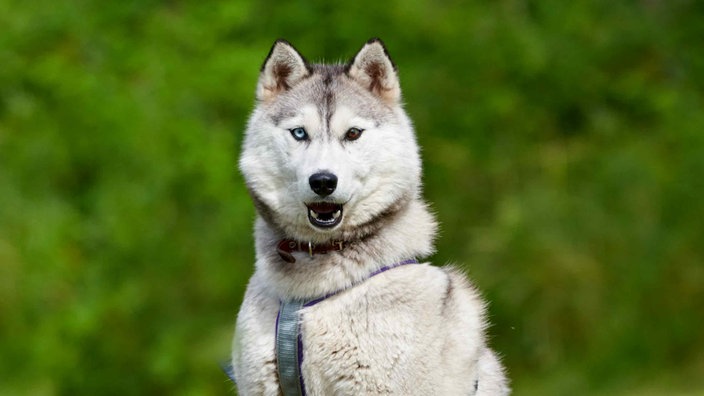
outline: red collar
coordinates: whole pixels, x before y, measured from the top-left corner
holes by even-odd
[[[290,239],[282,239],[277,246],[277,252],[283,260],[289,263],[293,263],[296,261],[291,252],[307,252],[312,258],[314,254],[325,254],[331,251],[341,251],[350,243],[339,240],[334,240],[320,244],[315,244],[311,242],[302,242]]]

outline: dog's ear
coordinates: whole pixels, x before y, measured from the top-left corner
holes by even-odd
[[[281,93],[289,89],[306,77],[310,75],[311,71],[307,62],[293,46],[285,40],[279,39],[274,44],[262,66],[258,83],[256,95],[257,99],[261,101],[269,101]]]
[[[399,102],[401,95],[399,81],[397,76],[396,67],[389,56],[383,43],[380,39],[376,38],[368,41],[351,61],[347,66],[347,75],[367,89],[384,100],[392,103]]]

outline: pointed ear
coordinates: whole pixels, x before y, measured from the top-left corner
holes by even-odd
[[[383,43],[380,39],[376,38],[368,41],[347,66],[347,72],[348,76],[373,93],[386,101],[394,103],[399,101],[401,96],[400,87],[395,65],[390,58]]]
[[[256,95],[257,99],[261,101],[268,101],[292,87],[310,74],[310,68],[306,61],[291,44],[284,40],[278,39],[274,44],[261,69]]]

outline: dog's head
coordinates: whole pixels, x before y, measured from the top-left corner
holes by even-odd
[[[418,195],[420,180],[420,158],[411,123],[401,107],[401,94],[396,69],[380,39],[368,41],[347,65],[325,65],[309,64],[290,43],[282,40],[275,42],[262,68],[256,91],[257,105],[249,121],[240,161],[240,168],[259,212],[265,220],[291,238],[320,242],[335,238],[348,238],[393,215]]]

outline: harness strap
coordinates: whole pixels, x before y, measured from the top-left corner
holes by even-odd
[[[303,380],[300,370],[300,366],[302,351],[300,343],[300,324],[298,311],[303,307],[305,302],[301,300],[293,300],[291,301],[282,301],[277,318],[276,329],[276,351],[277,365],[281,389],[284,395],[304,395]]]
[[[224,361],[220,363],[220,367],[224,374],[229,378],[232,383],[236,385],[236,381],[235,378],[233,365],[231,360],[227,360],[229,361]]]
[[[314,305],[347,289],[347,288],[320,297],[302,300],[298,299],[285,301],[281,301],[277,317],[275,339],[277,368],[281,391],[284,396],[305,396],[306,394],[301,368],[303,357],[303,348],[300,327],[300,310]],[[365,280],[396,267],[408,264],[418,264],[417,260],[411,259],[383,267],[369,275]]]

